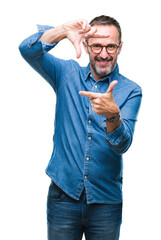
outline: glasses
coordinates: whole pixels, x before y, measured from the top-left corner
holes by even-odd
[[[112,54],[114,54],[117,50],[119,47],[119,45],[113,44],[111,44],[104,46],[100,44],[91,44],[93,45],[88,45],[91,49],[93,53],[98,54],[99,54],[105,46],[107,53]]]

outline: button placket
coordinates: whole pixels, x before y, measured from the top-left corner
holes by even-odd
[[[92,149],[92,130],[93,126],[92,115],[90,115],[90,112],[88,117],[87,124],[87,131],[86,146],[85,156],[84,167],[84,179],[86,182],[86,183],[88,182],[87,186],[88,184],[89,186],[89,172],[91,159]]]
[[[91,190],[90,177],[90,171],[92,164],[92,153],[93,135],[93,124],[94,124],[93,120],[95,117],[95,113],[93,112],[90,100],[89,101],[89,109],[87,121],[86,142],[85,150],[84,163],[84,174],[83,172],[84,178],[84,182],[86,190],[88,201],[92,200]],[[98,90],[98,83],[95,82],[97,81],[93,81],[94,83],[92,87],[93,88],[89,90],[96,93]]]

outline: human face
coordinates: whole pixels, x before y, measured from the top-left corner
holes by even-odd
[[[105,77],[111,73],[114,69],[116,65],[117,59],[120,52],[121,51],[122,43],[119,43],[119,33],[117,29],[114,25],[95,25],[97,32],[102,34],[109,35],[109,37],[105,38],[89,38],[87,42],[84,42],[84,46],[86,51],[89,55],[90,61],[90,69],[94,76],[96,80],[99,80]],[[103,47],[102,51],[101,52],[97,54],[92,52],[92,51],[89,46],[93,45],[94,44],[99,44],[103,46],[108,46],[106,45],[113,44],[119,46],[116,52],[114,53],[109,53],[107,52],[105,47]]]

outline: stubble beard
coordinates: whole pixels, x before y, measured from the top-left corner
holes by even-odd
[[[116,65],[117,60],[117,56],[114,62],[113,59],[113,57],[109,57],[105,59],[100,58],[102,57],[95,56],[93,60],[90,57],[90,63],[93,70],[96,75],[101,79],[107,76],[112,73],[112,72],[114,69]],[[110,66],[106,68],[107,67],[100,67],[97,65],[97,61],[106,61],[110,62]]]

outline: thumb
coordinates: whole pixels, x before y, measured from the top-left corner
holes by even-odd
[[[81,54],[81,49],[80,42],[74,42],[73,44],[75,48],[76,52],[76,57],[79,58],[80,58]]]
[[[113,93],[113,90],[115,86],[118,82],[119,81],[115,80],[111,82],[106,92],[107,93]]]

